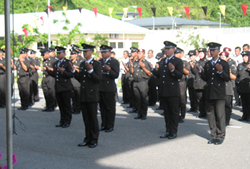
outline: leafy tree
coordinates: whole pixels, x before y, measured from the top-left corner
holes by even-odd
[[[94,38],[93,37],[93,42],[89,43],[92,45],[96,46],[96,51],[92,54],[96,57],[98,57],[98,54],[100,50],[99,47],[102,45],[108,45],[108,38],[109,40],[108,36],[99,34],[96,34]]]

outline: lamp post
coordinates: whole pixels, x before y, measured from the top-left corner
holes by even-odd
[[[219,11],[218,13],[220,16],[220,29],[221,27],[221,13]]]
[[[174,18],[172,22],[172,31],[174,28],[174,23],[177,16],[182,16],[182,14],[177,14]]]

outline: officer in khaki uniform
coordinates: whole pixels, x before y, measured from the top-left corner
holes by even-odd
[[[116,106],[115,95],[117,91],[117,88],[115,83],[115,79],[118,78],[120,69],[119,66],[119,62],[115,59],[111,57],[110,58],[112,47],[106,45],[102,45],[100,48],[103,58],[99,60],[101,64],[102,68],[102,77],[100,85],[100,108],[102,121],[100,130],[102,131],[105,130],[105,132],[112,132],[114,129],[115,118],[116,112]]]
[[[207,103],[206,107],[206,111],[209,125],[211,133],[212,139],[208,141],[208,144],[212,144],[219,145],[223,143],[225,136],[225,127],[226,123],[225,110],[226,83],[224,83],[230,81],[229,70],[229,66],[227,62],[219,58],[219,56],[221,44],[216,43],[211,41],[208,45],[212,57],[211,61],[206,62],[206,63],[202,70],[199,66],[196,66],[199,71],[200,75],[203,80],[207,82],[207,84],[205,90],[206,103]]]
[[[81,62],[79,69],[79,73],[77,73],[77,78],[81,84],[81,98],[80,98],[82,114],[85,127],[85,137],[83,142],[77,145],[80,146],[88,146],[92,148],[96,147],[98,143],[99,133],[99,128],[97,116],[97,110],[98,104],[100,97],[99,91],[102,74],[101,70],[101,66],[100,62],[96,61],[92,56],[95,46],[90,45],[86,44],[82,44],[84,55],[86,59],[85,61]]]
[[[73,86],[70,79],[73,77],[74,69],[72,64],[69,60],[65,58],[65,48],[56,46],[58,47],[55,47],[57,51],[57,55],[58,59],[54,64],[52,68],[48,66],[46,66],[46,68],[51,76],[55,78],[55,85],[54,87],[59,108],[60,112],[60,123],[55,126],[65,128],[69,127],[71,122],[72,116],[70,101],[71,96],[72,94]]]
[[[30,100],[30,90],[29,73],[29,69],[30,61],[26,58],[28,58],[28,53],[29,49],[25,48],[21,48],[23,49],[20,49],[20,56],[16,64],[17,74],[18,81],[17,79],[18,85],[19,93],[21,101],[21,107],[17,109],[19,110],[24,110],[28,109],[29,104]]]
[[[167,57],[162,59],[159,64],[156,64],[156,68],[153,71],[154,75],[158,77],[160,82],[159,87],[159,94],[160,100],[164,109],[164,114],[166,129],[166,133],[160,136],[160,138],[164,138],[173,139],[177,137],[178,126],[179,116],[179,107],[180,93],[179,78],[180,80],[183,74],[183,63],[181,59],[175,57],[174,54],[177,45],[172,42],[168,41],[164,41],[165,48],[165,52],[167,56]]]

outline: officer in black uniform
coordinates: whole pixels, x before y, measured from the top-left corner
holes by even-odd
[[[74,44],[71,45],[72,50],[76,51],[77,53],[77,59],[76,60],[80,61],[80,62],[84,60],[84,58],[82,56],[82,51],[79,46],[78,46]]]
[[[166,127],[166,133],[161,136],[160,137],[160,138],[164,138],[173,139],[177,137],[177,132],[179,117],[179,100],[180,94],[179,79],[181,79],[183,74],[183,63],[181,59],[175,57],[174,54],[177,45],[172,42],[168,41],[164,41],[165,47],[165,52],[167,56],[167,57],[161,60],[159,64],[156,64],[156,68],[153,71],[154,75],[158,77],[160,82],[159,87],[159,94],[160,100],[164,109],[164,115]]]
[[[80,65],[83,60],[77,60],[77,56],[78,52],[72,49],[70,55],[71,53],[71,61],[73,65],[73,66],[75,69],[74,77],[72,79],[71,77],[71,82],[74,88],[73,87],[74,96],[72,97],[73,105],[72,104],[73,110],[73,114],[79,114],[80,112],[80,88],[81,84],[76,80],[75,75],[80,72],[79,71]]]
[[[229,70],[229,66],[227,62],[219,58],[219,56],[221,44],[220,44],[213,42],[208,43],[208,44],[212,58],[212,60],[207,62],[203,68],[202,70],[199,66],[196,66],[199,71],[200,74],[202,79],[206,81],[207,83],[205,90],[206,102],[207,103],[206,107],[206,111],[209,125],[211,132],[212,139],[208,141],[208,144],[212,144],[219,145],[223,143],[225,136],[225,127],[226,123],[225,110],[226,83],[224,83],[230,81]]]
[[[33,59],[34,63],[34,69],[32,69],[31,74],[32,74],[31,78],[32,88],[31,87],[32,92],[30,93],[34,93],[32,95],[32,100],[34,100],[34,102],[38,102],[39,101],[39,97],[38,82],[39,76],[37,71],[40,70],[40,63],[39,59],[36,58],[36,51],[32,50],[30,52],[30,57]]]
[[[42,87],[46,104],[46,107],[41,111],[45,111],[50,112],[54,111],[55,103],[56,105],[55,90],[55,80],[48,72],[47,67],[53,68],[53,66],[56,60],[52,57],[49,56],[49,49],[42,49],[40,50],[42,57],[43,55],[43,72]]]
[[[200,60],[195,63],[190,64],[191,66],[191,71],[195,74],[194,87],[196,94],[198,110],[199,115],[197,115],[201,118],[205,118],[207,115],[206,116],[205,105],[206,105],[205,98],[205,90],[206,82],[201,78],[197,69],[197,66],[201,68],[203,68],[204,67],[206,62],[207,62],[206,56],[207,50],[206,48],[200,48],[198,49],[199,55]]]
[[[80,99],[81,103],[81,107],[83,118],[83,119],[85,126],[85,133],[86,137],[85,137],[83,142],[77,145],[80,146],[87,146],[87,145],[91,148],[93,148],[97,146],[98,142],[99,132],[99,128],[97,116],[97,108],[100,94],[99,93],[99,86],[101,79],[102,75],[101,68],[101,64],[92,57],[92,56],[95,46],[90,45],[86,44],[82,44],[83,48],[84,56],[86,59],[85,61],[81,62],[79,69],[79,74],[77,74],[77,78],[81,84],[81,97]]]
[[[16,64],[17,74],[18,81],[17,79],[18,85],[19,93],[21,101],[21,107],[17,109],[19,110],[24,110],[28,109],[29,104],[30,100],[29,98],[30,94],[30,90],[29,75],[29,66],[30,62],[28,59],[28,53],[29,49],[25,48],[21,48],[23,49],[20,49],[20,55],[18,60]]]
[[[243,51],[241,54],[243,58],[243,63],[240,63],[237,68],[237,80],[236,78],[237,85],[237,89],[241,97],[242,101],[243,114],[239,121],[246,121],[250,122],[250,85],[250,62],[249,58],[250,56],[250,52],[248,51]]]
[[[233,88],[235,84],[236,74],[237,69],[234,61],[233,60],[229,58],[229,53],[226,51],[224,51],[219,54],[220,58],[224,60],[229,64],[230,74],[230,81],[226,82],[226,88],[225,105],[226,121],[226,125],[229,125],[232,111],[233,92]]]
[[[194,50],[190,50],[188,53],[190,60],[189,65],[190,69],[189,74],[187,77],[187,86],[189,94],[190,106],[190,110],[189,108],[188,112],[197,112],[197,106],[198,108],[197,103],[196,92],[194,88],[194,86],[195,74],[191,70],[191,68],[192,70],[191,65],[195,64],[196,60],[196,51]]]
[[[117,88],[115,83],[115,79],[118,78],[120,69],[119,66],[119,62],[115,59],[111,57],[110,58],[112,47],[104,45],[103,44],[100,48],[103,58],[99,60],[101,64],[102,68],[102,79],[100,85],[100,107],[102,122],[100,130],[102,131],[104,130],[107,132],[112,132],[114,128],[115,116],[116,112],[116,108],[115,95],[117,91]]]
[[[58,104],[60,112],[60,123],[55,126],[65,128],[69,127],[71,122],[72,116],[70,101],[71,96],[72,94],[73,86],[70,79],[71,78],[73,77],[74,70],[75,71],[71,62],[65,58],[66,53],[65,52],[66,48],[61,47],[56,46],[58,60],[54,63],[53,68],[46,66],[46,68],[49,74],[55,78],[55,84],[54,88],[56,93],[56,97]]]
[[[187,81],[187,75],[189,75],[190,71],[190,66],[187,61],[183,60],[182,59],[183,63],[183,74],[181,79],[179,79],[180,95],[180,104],[179,109],[180,107],[179,123],[183,123],[186,113],[187,93],[186,95]],[[175,51],[175,57],[181,59],[183,58],[184,54],[184,50],[178,47],[177,48]]]
[[[29,70],[30,76],[29,80],[30,86],[30,101],[29,106],[33,106],[34,104],[34,97],[33,86],[34,86],[32,81],[34,80],[32,80],[33,76],[32,78],[34,71],[35,73],[35,59],[34,61],[33,57],[29,56],[28,59],[30,62]],[[29,53],[30,53],[31,56],[31,52],[33,53],[31,49]]]
[[[50,47],[49,50],[49,55],[51,58],[52,59],[58,60],[57,56],[56,55],[56,49],[54,47]]]
[[[1,48],[0,51],[0,108],[5,108],[6,104],[6,101],[5,97],[6,93],[6,89],[5,85],[6,87],[5,81],[6,83],[5,73],[6,69],[5,64],[6,66],[5,62],[5,58],[3,56],[4,51]]]
[[[138,58],[132,63],[131,59],[130,62],[130,72],[133,76],[134,81],[133,85],[133,89],[135,97],[135,102],[136,100],[138,115],[133,119],[139,119],[144,120],[147,118],[148,100],[148,80],[151,73],[150,63],[145,60],[145,50],[143,49],[139,49],[138,52]]]

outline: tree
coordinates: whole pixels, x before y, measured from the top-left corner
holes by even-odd
[[[103,36],[99,34],[96,34],[93,39],[93,42],[89,43],[92,45],[96,46],[96,51],[92,54],[96,57],[98,57],[98,54],[100,50],[99,47],[102,45],[108,45],[108,38],[109,40],[108,36],[103,35]]]

